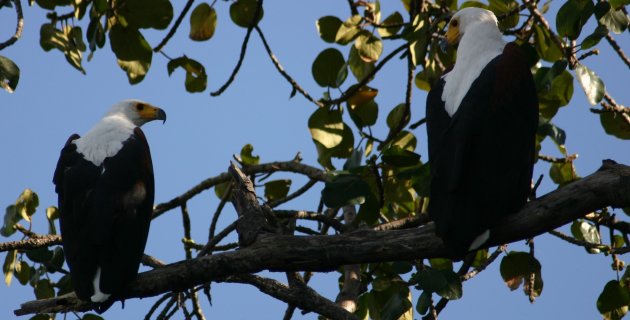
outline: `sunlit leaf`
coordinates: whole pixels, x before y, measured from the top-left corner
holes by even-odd
[[[152,59],[152,49],[140,32],[136,29],[123,27],[118,23],[111,28],[109,33],[111,48],[115,54],[119,65],[127,74],[130,84],[136,84],[143,80],[150,67]]]
[[[54,221],[59,218],[59,211],[55,206],[51,206],[46,209],[46,214],[49,225],[49,234],[56,234],[57,232],[56,227]]]
[[[359,15],[354,15],[342,23],[337,32],[335,38],[335,42],[342,45],[345,45],[351,42],[359,34],[360,30],[359,24],[362,20],[362,17]]]
[[[26,188],[20,195],[17,200],[15,204],[15,209],[21,216],[25,221],[31,222],[31,216],[35,213],[37,208],[39,204],[39,199],[37,194],[30,189]]]
[[[623,32],[628,29],[628,26],[630,22],[628,17],[623,10],[618,10],[610,9],[606,14],[599,19],[599,22],[607,27],[611,31],[617,34],[621,34]]]
[[[402,15],[396,11],[390,15],[380,24],[382,27],[377,28],[377,31],[381,37],[390,37],[396,34],[401,29],[404,22]]]
[[[494,12],[496,16],[499,16],[507,14],[518,8],[519,4],[513,0],[489,0],[489,5],[488,9]],[[517,26],[519,21],[519,14],[512,14],[500,20],[498,24],[500,30],[505,30],[513,28]]]
[[[605,86],[603,82],[594,72],[584,65],[578,62],[575,69],[577,78],[583,88],[588,100],[591,105],[595,105],[601,101],[604,95],[605,90]]]
[[[552,39],[551,35],[547,29],[536,23],[533,25],[534,33],[534,44],[537,51],[540,57],[546,61],[555,62],[563,57],[563,53],[561,49]]]
[[[334,43],[336,39],[336,36],[343,22],[337,17],[333,16],[324,16],[317,20],[316,25],[320,36],[325,42]]]
[[[441,258],[433,258],[429,260],[432,268],[439,270],[453,270],[453,262],[451,259]]]
[[[20,70],[18,66],[10,59],[6,57],[0,55],[0,86],[8,92],[13,93],[17,86],[19,81],[20,75]]]
[[[237,0],[230,5],[230,16],[233,22],[237,25],[244,28],[249,28],[253,21],[255,17],[256,11],[259,3],[255,0]],[[264,14],[264,8],[261,6],[258,13],[257,18],[255,23],[257,23],[263,18]]]
[[[373,70],[375,66],[375,62],[367,62],[361,58],[357,49],[355,46],[351,46],[350,48],[348,60],[348,66],[355,77],[357,81],[361,81],[365,79]]]
[[[573,162],[565,162],[561,163],[552,163],[550,169],[550,176],[553,181],[561,187],[565,185],[570,182],[577,180],[579,177],[575,170]]]
[[[190,26],[189,39],[196,41],[204,41],[210,39],[214,34],[216,28],[217,22],[217,14],[214,8],[210,7],[210,5],[206,3],[200,3],[192,12],[190,18]]]
[[[0,235],[6,237],[10,236],[16,232],[14,225],[21,220],[21,216],[16,209],[16,205],[10,205],[6,207],[4,218],[4,222],[2,227],[0,230]]]
[[[572,234],[576,239],[590,243],[595,244],[601,244],[601,238],[599,232],[596,227],[592,224],[583,220],[575,220],[572,224],[570,229]],[[594,254],[600,253],[600,250],[596,248],[585,248],[587,252]]]
[[[15,268],[15,265],[17,261],[17,250],[11,250],[7,252],[4,263],[3,264],[3,268],[4,280],[7,286],[11,286],[10,285],[12,281]]]
[[[260,158],[258,155],[254,156],[253,153],[254,148],[251,144],[247,144],[241,149],[240,153],[240,157],[243,164],[248,165],[255,165],[259,164]]]
[[[355,41],[354,46],[357,50],[360,57],[362,59],[367,63],[374,62],[378,60],[383,51],[383,45],[382,41],[371,33],[363,29],[356,38]]]
[[[344,125],[341,118],[341,112],[338,110],[329,110],[326,108],[318,108],[311,116],[308,121],[309,130],[313,139],[325,147],[330,149],[340,144],[342,142]]]
[[[18,280],[22,285],[26,285],[30,279],[31,275],[30,273],[31,269],[29,265],[26,261],[19,261],[19,263],[16,263],[15,268],[15,275]]]

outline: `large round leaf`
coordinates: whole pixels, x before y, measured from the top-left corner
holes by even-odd
[[[143,80],[150,67],[152,59],[152,52],[151,47],[139,31],[139,30],[131,28],[124,28],[119,24],[115,24],[110,30],[109,36],[112,50],[117,57],[119,66],[127,73],[128,79],[131,84],[136,84]]]
[[[258,4],[256,0],[236,0],[230,7],[230,16],[233,22],[237,25],[244,28],[249,28],[253,21],[256,13],[257,8]],[[262,18],[264,14],[264,10],[262,6],[261,6],[258,13],[256,23],[258,23]]]
[[[3,56],[0,56],[0,87],[4,88],[7,92],[12,93],[16,88],[18,84],[20,76],[20,70],[18,66],[11,60]]]
[[[337,17],[333,16],[325,16],[317,20],[316,24],[320,37],[325,41],[330,43],[334,43],[336,39],[337,32],[338,32],[343,22]]]
[[[347,74],[347,70],[344,58],[341,52],[334,48],[329,48],[322,51],[316,58],[312,66],[312,73],[315,80],[320,86],[336,88],[345,81]]]
[[[189,38],[195,41],[204,41],[210,39],[213,35],[215,31],[217,23],[217,15],[215,10],[206,3],[200,3],[192,12],[190,18],[190,29]]]

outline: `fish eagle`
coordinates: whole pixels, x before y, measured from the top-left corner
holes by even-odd
[[[527,60],[517,44],[505,42],[497,25],[497,19],[491,11],[479,8],[466,8],[459,11],[451,18],[446,35],[446,42],[457,47],[457,56],[455,66],[435,83],[427,96],[426,112],[429,156],[431,177],[430,198],[428,212],[436,226],[436,232],[456,257],[461,257],[467,252],[478,248],[490,238],[490,229],[504,216],[516,212],[525,204],[530,193],[533,167],[535,160],[535,136],[538,125],[538,107],[537,92]]]
[[[106,310],[111,305],[110,296],[119,294],[136,277],[148,236],[154,198],[154,177],[149,146],[140,126],[152,120],[167,120],[164,111],[147,103],[136,100],[125,100],[113,106],[93,128],[82,137],[76,134],[71,135],[61,152],[53,179],[58,197],[62,243],[76,295],[82,300],[97,303]]]

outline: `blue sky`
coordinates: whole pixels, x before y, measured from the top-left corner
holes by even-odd
[[[263,162],[291,159],[300,151],[306,164],[317,165],[316,152],[307,128],[307,118],[316,108],[300,96],[289,99],[291,88],[274,69],[257,36],[253,35],[242,69],[233,85],[221,97],[211,98],[208,93],[190,94],[184,90],[182,69],[169,77],[166,70],[167,58],[154,54],[151,70],[142,83],[131,87],[109,48],[96,52],[91,62],[83,61],[86,77],[70,67],[59,51],[44,52],[39,45],[39,27],[44,21],[44,10],[25,6],[25,30],[22,40],[0,53],[14,60],[22,70],[20,82],[15,94],[0,93],[0,206],[11,205],[24,188],[30,188],[39,194],[41,206],[34,219],[33,230],[44,233],[47,229],[43,213],[47,206],[57,204],[51,180],[60,149],[70,134],[86,132],[112,104],[123,99],[138,98],[162,107],[168,114],[167,124],[151,123],[143,127],[151,146],[156,176],[156,203],[168,201],[204,179],[225,171],[233,154],[237,154],[244,144],[251,143]],[[443,319],[529,319],[554,317],[580,319],[599,318],[595,302],[606,282],[615,278],[610,257],[587,255],[583,249],[569,245],[549,236],[539,236],[536,242],[536,254],[543,267],[544,291],[533,306],[521,291],[510,292],[501,279],[497,263],[471,281],[464,283],[464,298],[450,303],[443,313]],[[345,1],[270,1],[265,1],[265,14],[261,26],[273,50],[287,71],[313,96],[319,97],[324,90],[316,85],[310,74],[311,63],[320,51],[333,45],[325,43],[318,37],[315,22],[319,17],[332,14],[344,19],[350,15]],[[600,125],[598,117],[591,114],[582,90],[575,81],[574,97],[570,105],[560,110],[554,122],[568,132],[567,149],[580,155],[575,165],[582,176],[597,170],[603,159],[609,158],[630,164],[629,143],[606,135]],[[165,50],[172,58],[185,54],[203,63],[208,73],[208,88],[215,91],[227,79],[237,59],[245,29],[235,27],[228,17],[229,3],[219,1],[216,5],[218,16],[217,32],[211,41],[199,43],[186,39],[189,30],[187,18]],[[206,317],[218,319],[280,318],[286,306],[245,285],[213,284],[212,307],[203,298]],[[146,252],[167,262],[174,262],[185,258],[180,241],[183,235],[179,210],[174,210],[153,221]],[[606,43],[601,42],[602,55],[588,58],[587,64],[603,78],[611,95],[626,106],[630,100],[627,81],[630,71],[611,51]],[[372,85],[379,89],[380,121],[374,129],[376,136],[386,135],[385,114],[404,99],[404,64],[394,59]],[[204,242],[212,213],[218,202],[212,191],[206,191],[189,202],[195,241]],[[8,319],[20,303],[34,298],[31,287],[23,287],[16,280],[9,288],[0,283],[0,318]],[[142,318],[155,298],[128,301],[123,311],[118,303],[104,315],[110,318]],[[312,282],[314,288],[330,299],[336,296],[338,272],[316,276]],[[303,198],[287,204],[282,208],[315,210],[322,185],[317,185]],[[14,12],[4,9],[0,13],[0,39],[8,38],[14,29]],[[423,118],[425,92],[413,89],[412,121]],[[538,195],[555,189],[548,176],[548,164],[538,163],[535,175],[546,174]],[[419,138],[419,152],[426,158],[425,129],[421,127],[414,132]],[[228,224],[236,217],[229,205],[220,219],[219,228]],[[386,13],[403,10],[399,2],[382,2]],[[160,41],[164,33],[149,32],[144,34],[153,46]],[[630,37],[626,34],[616,36],[622,48],[630,52]],[[278,174],[273,178],[294,178],[292,191],[306,181],[295,176]],[[544,154],[559,155],[554,147],[545,143]],[[523,243],[510,244],[509,250],[527,250]],[[296,312],[295,318],[315,319],[315,315]],[[184,2],[177,2],[175,10],[179,11]],[[395,46],[385,43],[386,53]],[[268,275],[282,280],[284,274]]]

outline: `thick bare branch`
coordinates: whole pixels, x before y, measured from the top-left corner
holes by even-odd
[[[47,235],[45,236],[37,237],[19,241],[6,242],[0,243],[0,252],[12,250],[27,250],[47,246],[49,246],[61,243],[61,237],[58,235]]]
[[[430,223],[420,228],[386,231],[360,230],[340,235],[320,236],[301,236],[261,234],[255,243],[239,250],[212,255],[175,263],[140,274],[138,278],[119,299],[125,299],[154,296],[170,291],[182,291],[200,284],[244,273],[255,273],[265,270],[286,272],[299,270],[320,271],[334,270],[341,265],[438,257],[452,257],[451,253],[434,233],[434,225]],[[507,217],[491,230],[491,235],[486,247],[528,239],[563,225],[598,209],[609,206],[618,207],[630,207],[630,167],[605,160],[604,165],[596,172],[528,203],[521,211]],[[77,310],[85,310],[86,305],[75,300],[60,297],[46,300],[26,302],[14,314],[19,315]]]

